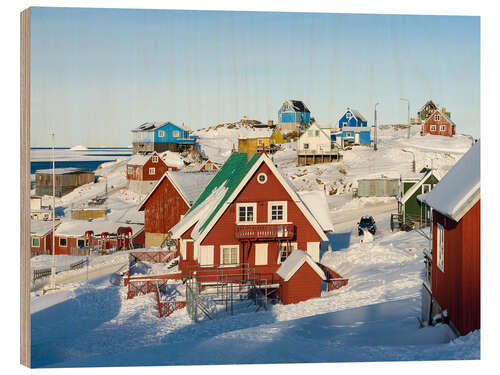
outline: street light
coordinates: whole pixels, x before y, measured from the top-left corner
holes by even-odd
[[[374,131],[374,151],[377,151],[377,106],[381,103],[377,102],[375,105],[374,110],[374,124],[375,128]]]
[[[416,170],[416,166],[415,153],[411,151],[403,149],[401,150],[408,153],[411,153],[413,157],[412,166],[412,170],[415,174]]]
[[[408,113],[408,117],[407,121],[408,125],[408,135],[407,137],[409,140],[410,136],[410,102],[409,100],[404,98],[400,98],[401,101],[406,101],[407,103]]]

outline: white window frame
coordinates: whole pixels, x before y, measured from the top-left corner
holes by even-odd
[[[346,118],[349,119],[352,117],[350,112],[349,111],[346,115]]]
[[[436,226],[436,255],[437,261],[436,263],[437,267],[440,271],[444,273],[444,256],[445,258],[444,250],[445,252],[444,245],[444,232],[445,234],[444,228],[441,224],[437,223]]]
[[[432,189],[432,185],[430,184],[423,184],[421,187],[421,193],[424,194],[426,193],[424,187],[427,186],[429,187],[429,191],[428,191],[429,193]]]
[[[268,222],[271,223],[286,223],[287,221],[287,201],[269,201],[268,204]],[[273,220],[272,217],[272,208],[273,204],[275,206],[283,206],[283,218],[281,219],[277,219]]]
[[[37,236],[36,237],[32,237],[32,239],[31,243],[32,247],[34,247],[39,248],[40,246],[41,240],[40,242],[41,238]],[[38,240],[38,245],[34,245],[33,241],[35,240]]]
[[[309,143],[304,143],[303,146],[304,150],[308,150],[309,148]]]
[[[265,173],[260,173],[257,175],[257,179],[258,183],[263,184],[267,182],[267,174]],[[264,179],[262,182],[260,178],[263,176],[264,178]]]
[[[159,131],[158,132],[158,137],[162,138],[165,137],[165,131],[161,130]]]
[[[278,246],[278,253],[277,264],[281,264],[281,256],[282,250],[280,247],[280,245],[288,245],[288,242],[281,242]],[[297,250],[298,246],[297,242],[291,242],[290,245],[291,245],[290,247],[291,249],[289,255],[288,253],[288,257],[294,250]]]
[[[159,156],[156,155],[152,156],[152,163],[158,163],[158,157]]]
[[[257,203],[237,203],[236,206],[236,223],[239,224],[255,224],[257,221]],[[240,221],[240,207],[253,207],[253,220],[251,221]]]
[[[349,124],[347,122],[343,122],[343,127],[345,127]]]
[[[431,125],[430,128],[431,131],[436,131],[436,125]]]
[[[128,173],[129,175],[133,175],[134,173],[134,168],[132,167],[128,167]]]
[[[148,173],[149,171],[149,175],[155,175],[155,169],[154,167],[150,167]]]
[[[436,121],[440,121],[440,116],[441,115],[437,114],[434,116],[434,120]]]
[[[174,131],[173,132],[173,137],[175,138],[179,138],[180,136],[180,131],[176,130]]]
[[[59,237],[58,242],[59,243],[59,247],[67,247],[68,243],[68,238],[66,237]],[[66,244],[64,245],[61,244],[61,240],[65,240],[66,242]]]
[[[226,267],[232,267],[239,264],[240,260],[240,249],[238,244],[233,244],[231,245],[220,245],[220,265]],[[236,249],[236,262],[234,263],[224,263],[224,249]]]
[[[446,125],[440,125],[440,131],[446,131]]]
[[[136,176],[139,177],[140,175],[140,169],[138,166],[135,171],[136,172]]]

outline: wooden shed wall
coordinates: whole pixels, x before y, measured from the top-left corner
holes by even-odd
[[[318,274],[312,269],[308,263],[304,263],[298,271],[286,282],[282,281],[280,288],[280,298],[283,304],[293,304],[313,298],[321,297],[321,286],[322,280]]]

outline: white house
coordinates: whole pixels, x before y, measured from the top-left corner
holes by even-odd
[[[320,128],[316,122],[313,122],[305,131],[299,138],[297,142],[297,152],[300,154],[320,154],[329,153],[332,149],[331,135],[329,130]]]

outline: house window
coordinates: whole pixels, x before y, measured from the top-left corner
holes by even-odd
[[[430,128],[431,131],[436,131],[436,126],[435,125],[431,125]]]
[[[59,238],[59,246],[64,247],[68,246],[67,245],[67,239],[65,238]]]
[[[158,134],[159,137],[165,137],[165,131],[159,131]]]
[[[309,148],[309,144],[308,143],[304,143],[303,148],[304,146],[304,150],[308,150]]]
[[[221,264],[226,265],[231,265],[238,264],[239,262],[239,248],[236,244],[231,246],[221,246],[221,260],[222,260]]]
[[[260,184],[265,184],[263,183],[267,182],[267,175],[264,173],[260,173],[257,177],[257,179]]]
[[[437,121],[440,121],[440,115],[438,114],[436,114],[434,118],[436,122]]]
[[[149,173],[150,175],[154,175],[155,173],[155,168],[149,168]]]
[[[128,174],[133,174],[134,170],[134,168],[132,167],[128,167]]]
[[[33,238],[32,239],[32,247],[39,247],[40,245],[40,238],[36,237],[35,237]]]
[[[158,156],[153,156],[152,159],[153,164],[154,163],[158,163]]]
[[[445,125],[441,125],[440,127],[440,131],[445,131],[446,130],[446,126]]]
[[[180,132],[178,131],[173,131],[173,137],[177,138],[180,137]]]
[[[271,222],[286,222],[287,220],[287,204],[286,200],[281,202],[269,202],[268,205],[268,221]]]
[[[256,221],[256,203],[249,203],[247,204],[237,204],[237,222],[240,223],[255,223]]]
[[[279,248],[278,264],[279,263],[283,263],[291,253],[291,252],[297,248],[297,244],[295,243],[280,243]]]
[[[319,136],[319,132],[317,129],[315,132],[315,136],[318,137]]]
[[[309,131],[308,132],[308,136],[311,136],[309,137],[313,136],[313,131],[311,130]]]
[[[442,225],[438,223],[437,226],[436,244],[437,252],[436,250],[437,258],[437,265],[438,269],[442,272],[444,272],[444,229]]]
[[[431,184],[423,184],[422,187],[422,194],[424,194],[430,192],[431,188]]]
[[[78,247],[81,248],[85,246],[85,240],[83,239],[78,239],[77,244]]]
[[[347,119],[350,119],[351,117],[351,113],[347,113],[346,116]]]

